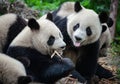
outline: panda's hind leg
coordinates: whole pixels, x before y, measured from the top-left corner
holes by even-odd
[[[106,79],[110,78],[114,76],[113,73],[103,67],[99,64],[97,64],[96,76],[97,74],[100,79],[102,78],[106,78]]]

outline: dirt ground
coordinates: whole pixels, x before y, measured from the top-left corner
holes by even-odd
[[[117,69],[120,68],[120,56],[113,56],[112,52],[111,54],[112,50],[110,47],[108,51],[107,57],[100,57],[99,59],[99,63],[104,67],[108,69],[112,72],[113,72],[114,75],[115,73],[115,77],[108,79],[101,79],[99,82],[99,84],[120,84],[120,78],[119,80],[117,76],[116,72],[117,74]],[[117,55],[117,54],[116,53],[116,55]]]

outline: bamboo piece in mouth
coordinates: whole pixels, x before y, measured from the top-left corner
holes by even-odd
[[[55,55],[56,55],[60,57],[62,60],[62,56],[55,50],[51,56],[52,59]]]

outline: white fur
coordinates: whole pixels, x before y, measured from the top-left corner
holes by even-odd
[[[71,13],[73,14],[69,15],[67,19],[68,19],[67,27],[67,31],[69,35],[73,42],[74,43],[76,42],[75,37],[76,36],[80,37],[81,38],[83,39],[80,41],[81,45],[86,45],[94,42],[98,40],[101,34],[102,28],[101,24],[99,20],[98,14],[96,13],[92,10],[83,8],[83,9],[79,11],[81,12],[75,13]],[[86,32],[86,28],[89,27],[90,27],[92,31],[92,35],[91,36],[87,36]],[[80,26],[75,32],[73,30],[74,24],[75,26],[78,22]]]
[[[63,18],[69,15],[74,12],[74,6],[75,2],[66,2],[62,4],[60,9],[57,14],[59,16],[62,18]]]
[[[14,14],[10,14],[12,13],[8,14],[7,14],[0,16],[0,52],[2,52],[2,49],[5,44],[8,30],[9,30],[9,28],[16,20],[17,16]]]
[[[22,76],[26,76],[26,74],[25,69],[22,63],[4,54],[0,53],[0,81],[4,82],[2,83],[5,84],[17,84],[18,77]]]
[[[43,54],[49,54],[53,53],[54,50],[60,51],[60,52],[64,49],[59,48],[66,45],[64,41],[63,42],[63,37],[60,31],[54,23],[46,19],[39,19],[37,22],[39,23],[40,27],[39,31],[35,30],[32,31],[28,26],[15,38],[11,44],[11,46],[18,46],[29,47],[34,48],[41,52]],[[48,46],[47,43],[48,40],[51,35],[55,37],[55,41],[53,45],[52,46]]]
[[[104,31],[100,37],[100,49],[104,43],[106,43],[108,47],[110,44],[112,39],[111,38],[110,30],[109,29],[106,23],[103,23],[105,24],[101,24],[104,25],[108,28],[107,29],[105,32]]]
[[[57,16],[61,16],[59,17],[63,18],[70,15],[70,14],[75,13],[74,7],[75,3],[76,2],[64,2],[61,6],[59,11],[57,12]],[[82,8],[84,9],[83,5]]]
[[[107,56],[108,48],[110,45],[112,39],[111,36],[110,31],[106,23],[101,24],[104,25],[108,28],[107,29],[105,32],[104,31],[100,37],[100,45],[99,49],[100,49],[99,53],[101,53],[98,55],[103,56]],[[103,48],[101,47],[105,44],[106,46]]]

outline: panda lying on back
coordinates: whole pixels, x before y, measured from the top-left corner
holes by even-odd
[[[51,84],[55,83],[55,82],[63,77],[65,77],[69,75],[70,73],[74,68],[72,63],[70,59],[66,58],[64,58],[62,59],[57,56],[54,56],[51,60],[51,55],[54,51],[55,50],[60,53],[64,50],[66,45],[64,41],[63,42],[63,37],[60,31],[52,21],[52,14],[48,13],[46,19],[41,19],[37,21],[34,19],[30,19],[28,22],[28,26],[26,26],[22,32],[14,39],[10,45],[10,46],[7,51],[7,54],[14,58],[19,60],[25,65],[27,64],[24,64],[27,59],[28,64],[24,67],[26,67],[27,73],[28,74],[33,76],[33,80],[36,82],[47,83]]]
[[[76,70],[83,76],[88,80],[92,80],[91,79],[95,73],[106,73],[102,76],[105,78],[108,78],[112,76],[113,76],[112,73],[105,69],[99,65],[97,65],[98,56],[99,48],[99,39],[101,35],[101,33],[105,31],[107,29],[102,28],[101,24],[104,23],[106,23],[108,18],[107,14],[105,13],[104,12],[99,15],[92,10],[84,8],[84,7],[79,4],[79,2],[73,3],[75,2],[68,2],[67,4],[63,4],[60,8],[52,13],[54,17],[53,16],[53,20],[58,27],[61,31],[63,35],[65,41],[67,45],[67,48],[65,49],[64,56],[70,57],[76,64]],[[99,70],[103,69],[102,70],[102,71]],[[73,55],[74,53],[74,57]],[[96,70],[97,68],[97,72]]]
[[[23,28],[27,25],[27,22],[21,17],[15,14],[9,13],[1,16],[0,17],[0,52],[4,52],[5,53],[8,47],[11,42],[17,35],[17,34],[21,32]]]
[[[22,63],[4,54],[0,53],[0,84],[27,84],[32,81],[31,78],[32,77],[26,76],[26,72],[24,67]]]

